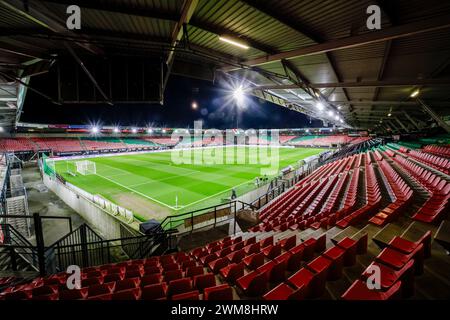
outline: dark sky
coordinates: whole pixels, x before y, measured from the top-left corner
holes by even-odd
[[[87,124],[137,126],[193,127],[193,121],[203,119],[203,128],[211,128],[224,129],[236,127],[236,117],[237,109],[234,100],[230,98],[230,94],[223,86],[209,82],[171,75],[165,93],[165,105],[118,105],[114,106],[102,105],[55,105],[28,90],[21,120],[22,122],[60,124]],[[310,122],[307,116],[275,105],[253,97],[246,97],[245,107],[239,109],[239,128],[295,128],[320,126],[322,122],[316,121]],[[191,104],[195,100],[198,105],[198,110],[193,110]]]

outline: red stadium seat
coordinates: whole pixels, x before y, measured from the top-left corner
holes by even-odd
[[[148,285],[154,284],[158,284],[162,282],[162,275],[158,274],[150,274],[152,275],[143,276],[141,279],[141,286],[144,287]]]
[[[172,296],[172,300],[199,300],[199,292],[196,290],[193,291],[179,294],[177,294]]]
[[[263,265],[264,261],[264,257],[263,253],[256,253],[252,255],[246,257],[243,261],[248,268],[252,270],[254,270],[260,266]]]
[[[237,279],[236,283],[239,288],[248,296],[258,296],[263,295],[267,288],[267,279],[265,274],[254,271]]]
[[[81,281],[81,285],[82,287],[86,287],[95,285],[102,284],[104,282],[104,278],[103,277],[100,277],[96,278],[92,278],[84,279]],[[106,281],[109,282],[111,281]],[[115,281],[114,279],[113,281]]]
[[[32,295],[33,297],[43,295],[48,295],[56,293],[58,293],[58,286],[43,286],[39,287],[32,289]]]
[[[189,267],[186,269],[186,273],[185,276],[188,277],[193,277],[195,276],[204,274],[204,270],[203,266],[191,266],[193,267]]]
[[[124,290],[117,292],[113,293],[111,297],[111,300],[139,300],[141,296],[141,289],[139,288],[134,288],[130,289]]]
[[[59,299],[62,300],[82,300],[87,298],[88,296],[88,288],[80,288],[82,289],[64,290],[59,292]]]
[[[116,286],[115,290],[116,292],[140,287],[141,279],[137,277],[135,278],[131,278],[119,281],[116,282]]]
[[[284,283],[281,283],[263,296],[263,300],[303,300],[305,297],[306,292],[305,291],[302,287],[298,289],[294,289],[290,287],[290,286]]]
[[[343,269],[344,261],[345,250],[337,246],[334,246],[323,253],[323,256],[327,258],[332,261],[332,264],[330,268],[328,276],[328,280],[336,280],[340,278],[341,278]]]
[[[311,286],[313,286],[316,281],[317,275],[314,273],[305,268],[302,268],[297,272],[287,279],[287,282],[295,288],[304,290],[305,293],[305,297],[309,296],[309,294]]]
[[[357,243],[358,242],[347,237],[346,237],[340,241],[337,245],[339,247],[345,250],[344,257],[344,266],[351,266],[355,264],[356,262]]]
[[[415,268],[416,274],[423,274],[423,244],[419,244],[414,251],[408,254],[401,253],[401,252],[396,250],[389,247],[386,248],[377,256],[376,261],[380,262],[394,269],[399,270],[403,268],[409,261],[409,260],[414,259]]]
[[[88,296],[91,297],[105,294],[109,294],[113,292],[114,292],[116,284],[115,282],[110,282],[102,284],[90,286],[88,288]]]
[[[262,250],[263,254],[269,259],[273,259],[279,255],[281,254],[281,245],[279,244],[275,244],[277,245],[270,245],[266,247]]]
[[[228,265],[229,263],[228,259],[225,257],[221,258],[219,258],[215,260],[210,262],[208,265],[211,270],[215,273],[218,273],[220,269]]]
[[[424,258],[427,258],[431,256],[431,238],[432,234],[431,231],[427,231],[418,241],[414,242],[409,241],[398,236],[394,238],[390,241],[388,245],[389,247],[397,250],[406,254],[409,254],[415,251],[416,248],[421,244],[423,244],[424,250]]]
[[[403,266],[400,270],[395,270],[383,264],[375,262],[371,263],[366,271],[362,275],[362,280],[366,279],[373,274],[367,271],[369,268],[378,267],[380,271],[380,278],[381,282],[380,284],[383,290],[387,290],[394,285],[397,281],[401,280],[402,285],[401,289],[403,297],[411,297],[414,293],[414,260],[411,260]]]
[[[185,293],[191,291],[192,291],[192,280],[189,278],[181,278],[183,279],[179,279],[171,281],[168,286],[168,295],[171,296],[176,294]]]
[[[293,236],[280,240],[279,242],[284,250],[289,250],[294,247],[296,246],[296,235],[293,235]]]
[[[194,288],[198,289],[202,293],[205,288],[217,286],[216,285],[216,281],[215,277],[213,273],[208,273],[210,274],[199,275],[194,277]]]
[[[164,282],[168,283],[171,281],[178,279],[183,278],[183,274],[181,270],[172,270],[174,271],[169,271],[164,274]]]
[[[213,287],[205,288],[204,293],[204,300],[233,300],[233,294],[232,289],[229,285],[225,284]]]
[[[229,283],[234,284],[236,280],[244,275],[244,271],[245,265],[242,261],[241,263],[233,263],[221,269],[220,270],[220,275]]]
[[[124,275],[119,273],[115,274],[111,274],[107,275],[103,278],[103,282],[107,283],[108,282],[114,282],[119,281],[124,279]],[[83,282],[82,286],[87,286],[90,284],[84,283]],[[87,278],[86,280],[88,280]]]
[[[342,295],[342,299],[347,300],[388,300],[398,298],[400,294],[401,281],[396,282],[389,290],[385,292],[371,289],[369,289],[365,281],[360,280],[356,280],[348,290]]]
[[[162,299],[166,298],[167,292],[167,287],[166,283],[163,282],[163,283],[151,285],[146,286],[142,288],[142,292],[141,297],[142,300],[155,300]]]

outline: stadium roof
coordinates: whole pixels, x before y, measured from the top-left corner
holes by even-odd
[[[0,76],[3,80],[2,89],[18,78],[43,72],[51,65],[56,53],[67,50],[68,44],[78,52],[101,56],[110,53],[154,57],[163,55],[170,72],[212,80],[218,77],[242,81],[245,87],[252,86],[251,93],[259,97],[323,120],[327,122],[361,128],[387,129],[396,132],[416,130],[426,126],[433,121],[450,131],[442,117],[450,115],[450,5],[450,1],[432,0],[384,0],[372,1],[360,0],[312,1],[280,0],[184,0],[113,0],[57,0],[0,0]],[[81,30],[68,31],[65,24],[67,5],[77,4],[82,8]],[[381,29],[373,31],[366,28],[367,6],[377,4],[381,9]],[[0,101],[0,126],[15,120],[4,101]],[[247,49],[221,41],[221,37],[249,47]],[[410,97],[415,90],[421,90],[415,98]],[[317,100],[321,101],[321,111],[317,105]],[[6,93],[1,89],[0,98]]]

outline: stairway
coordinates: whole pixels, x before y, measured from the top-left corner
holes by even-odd
[[[31,271],[36,272],[36,270],[18,254],[16,253],[15,258],[16,256],[16,270],[13,270],[12,260],[11,259],[11,255],[9,247],[4,246],[0,246],[0,270],[3,274],[5,272],[26,271]]]

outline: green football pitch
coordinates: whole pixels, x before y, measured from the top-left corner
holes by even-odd
[[[99,195],[119,205],[132,211],[135,215],[144,219],[155,218],[160,220],[170,214],[186,212],[207,206],[219,204],[222,200],[230,197],[232,188],[236,190],[239,196],[255,187],[255,179],[262,176],[261,169],[270,167],[268,163],[255,163],[256,155],[262,152],[267,153],[271,163],[276,165],[278,171],[288,166],[297,164],[299,160],[321,153],[325,149],[301,148],[279,148],[272,153],[271,148],[263,147],[229,147],[212,149],[193,149],[191,159],[201,159],[202,153],[217,155],[223,154],[223,164],[209,164],[205,163],[177,164],[173,160],[172,151],[123,155],[103,156],[87,159],[96,163],[96,174],[82,175],[76,172],[76,159],[55,161],[55,170],[68,182],[94,195]]]

